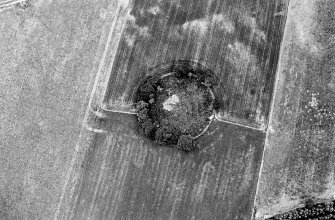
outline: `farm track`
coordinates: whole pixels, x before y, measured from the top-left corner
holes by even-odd
[[[27,4],[27,0],[3,0],[1,1],[0,2],[0,13],[3,9],[4,10],[16,5],[23,5]]]

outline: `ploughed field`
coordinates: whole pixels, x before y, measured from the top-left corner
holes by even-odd
[[[106,45],[104,55],[96,80],[96,86],[93,90],[85,126],[91,131],[90,138],[85,138],[86,148],[82,148],[79,156],[74,159],[83,166],[70,171],[69,182],[77,183],[69,185],[63,193],[63,202],[58,217],[81,218],[87,216],[94,218],[167,219],[250,219],[255,213],[255,199],[274,87],[279,54],[285,25],[287,1],[191,1],[133,1],[126,5],[120,4],[106,34]]]
[[[85,216],[119,218],[152,219],[156,218],[189,219],[260,219],[284,212],[297,213],[292,209],[304,206],[306,201],[330,200],[332,196],[332,166],[334,159],[331,149],[332,133],[332,90],[320,87],[320,82],[328,73],[324,69],[309,73],[305,66],[295,69],[297,76],[293,76],[290,71],[300,65],[299,60],[308,53],[295,38],[300,17],[294,13],[294,4],[288,9],[288,1],[209,1],[189,1],[134,1],[127,5],[119,5],[105,50],[106,59],[102,61],[102,69],[96,79],[97,85],[93,91],[86,126],[92,130],[89,147],[78,160],[84,167],[71,173],[70,181],[76,181],[76,186],[68,188],[64,197],[69,201],[62,211],[62,215],[77,218]],[[197,68],[210,72],[214,77],[213,85],[197,81]],[[319,64],[311,54],[311,68]],[[320,109],[324,109],[324,116],[316,116],[313,112],[317,111],[322,114]],[[318,91],[324,91],[327,95],[319,98]],[[281,44],[283,53],[278,67]],[[314,6],[326,10],[320,2]],[[287,12],[292,17],[285,23]],[[306,6],[305,10],[315,10]],[[287,29],[283,39],[285,24]],[[308,171],[305,166],[312,167]]]

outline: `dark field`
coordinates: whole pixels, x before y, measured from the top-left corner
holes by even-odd
[[[120,219],[250,219],[253,215],[255,195],[265,142],[267,121],[274,87],[275,75],[285,20],[285,16],[275,14],[286,10],[286,3],[282,1],[259,2],[241,1],[215,1],[211,2],[197,1],[167,1],[163,2],[135,1],[126,7],[121,5],[115,18],[105,53],[107,57],[103,64],[103,68],[97,77],[89,112],[86,116],[86,125],[93,133],[87,149],[82,148],[83,152],[76,163],[86,165],[70,171],[70,182],[76,182],[63,192],[63,201],[58,218],[72,218],[79,219],[87,216],[97,219],[105,217]],[[199,138],[199,144],[197,149],[188,153],[164,147],[147,139],[138,125],[133,106],[134,91],[153,66],[175,59],[192,60],[200,63],[212,70],[218,79],[218,84],[216,93],[219,106],[215,121],[207,132]],[[143,152],[141,166],[137,166],[133,158],[137,158],[139,149]],[[115,36],[116,31],[121,31],[119,35]]]
[[[120,24],[120,28],[113,31],[121,31],[120,36],[110,43],[117,44],[117,49],[110,52],[112,61],[108,63],[107,75],[108,83],[104,92],[103,105],[105,109],[119,111],[131,112],[131,96],[134,85],[145,76],[147,70],[155,65],[178,59],[193,60],[201,63],[213,71],[220,78],[221,95],[219,102],[223,107],[219,118],[245,124],[261,129],[265,129],[272,95],[279,52],[286,17],[273,15],[286,10],[286,2],[282,0],[268,1],[245,0],[241,1],[223,0],[209,1],[194,0],[182,1],[175,0],[173,1],[134,1],[126,8],[120,8],[120,14],[115,21]]]

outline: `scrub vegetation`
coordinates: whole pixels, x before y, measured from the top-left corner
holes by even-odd
[[[275,216],[268,219],[269,220],[326,220],[330,220],[335,219],[335,201],[320,203],[314,203],[310,201],[308,202],[307,202],[304,208],[300,208],[281,214]]]
[[[162,145],[174,146],[181,150],[188,151],[195,149],[196,145],[196,140],[209,125],[213,114],[215,104],[215,100],[211,89],[214,83],[213,78],[202,76],[191,71],[187,73],[173,72],[160,77],[152,77],[146,80],[139,88],[137,92],[136,103],[135,105],[138,117],[139,125],[145,136]]]

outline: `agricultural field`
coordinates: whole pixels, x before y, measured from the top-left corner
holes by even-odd
[[[275,219],[332,218],[335,196],[335,142],[334,133],[335,111],[335,3],[330,0],[210,0],[118,0],[104,1],[8,1],[0,0],[1,55],[0,132],[0,219],[227,219],[248,220]]]

